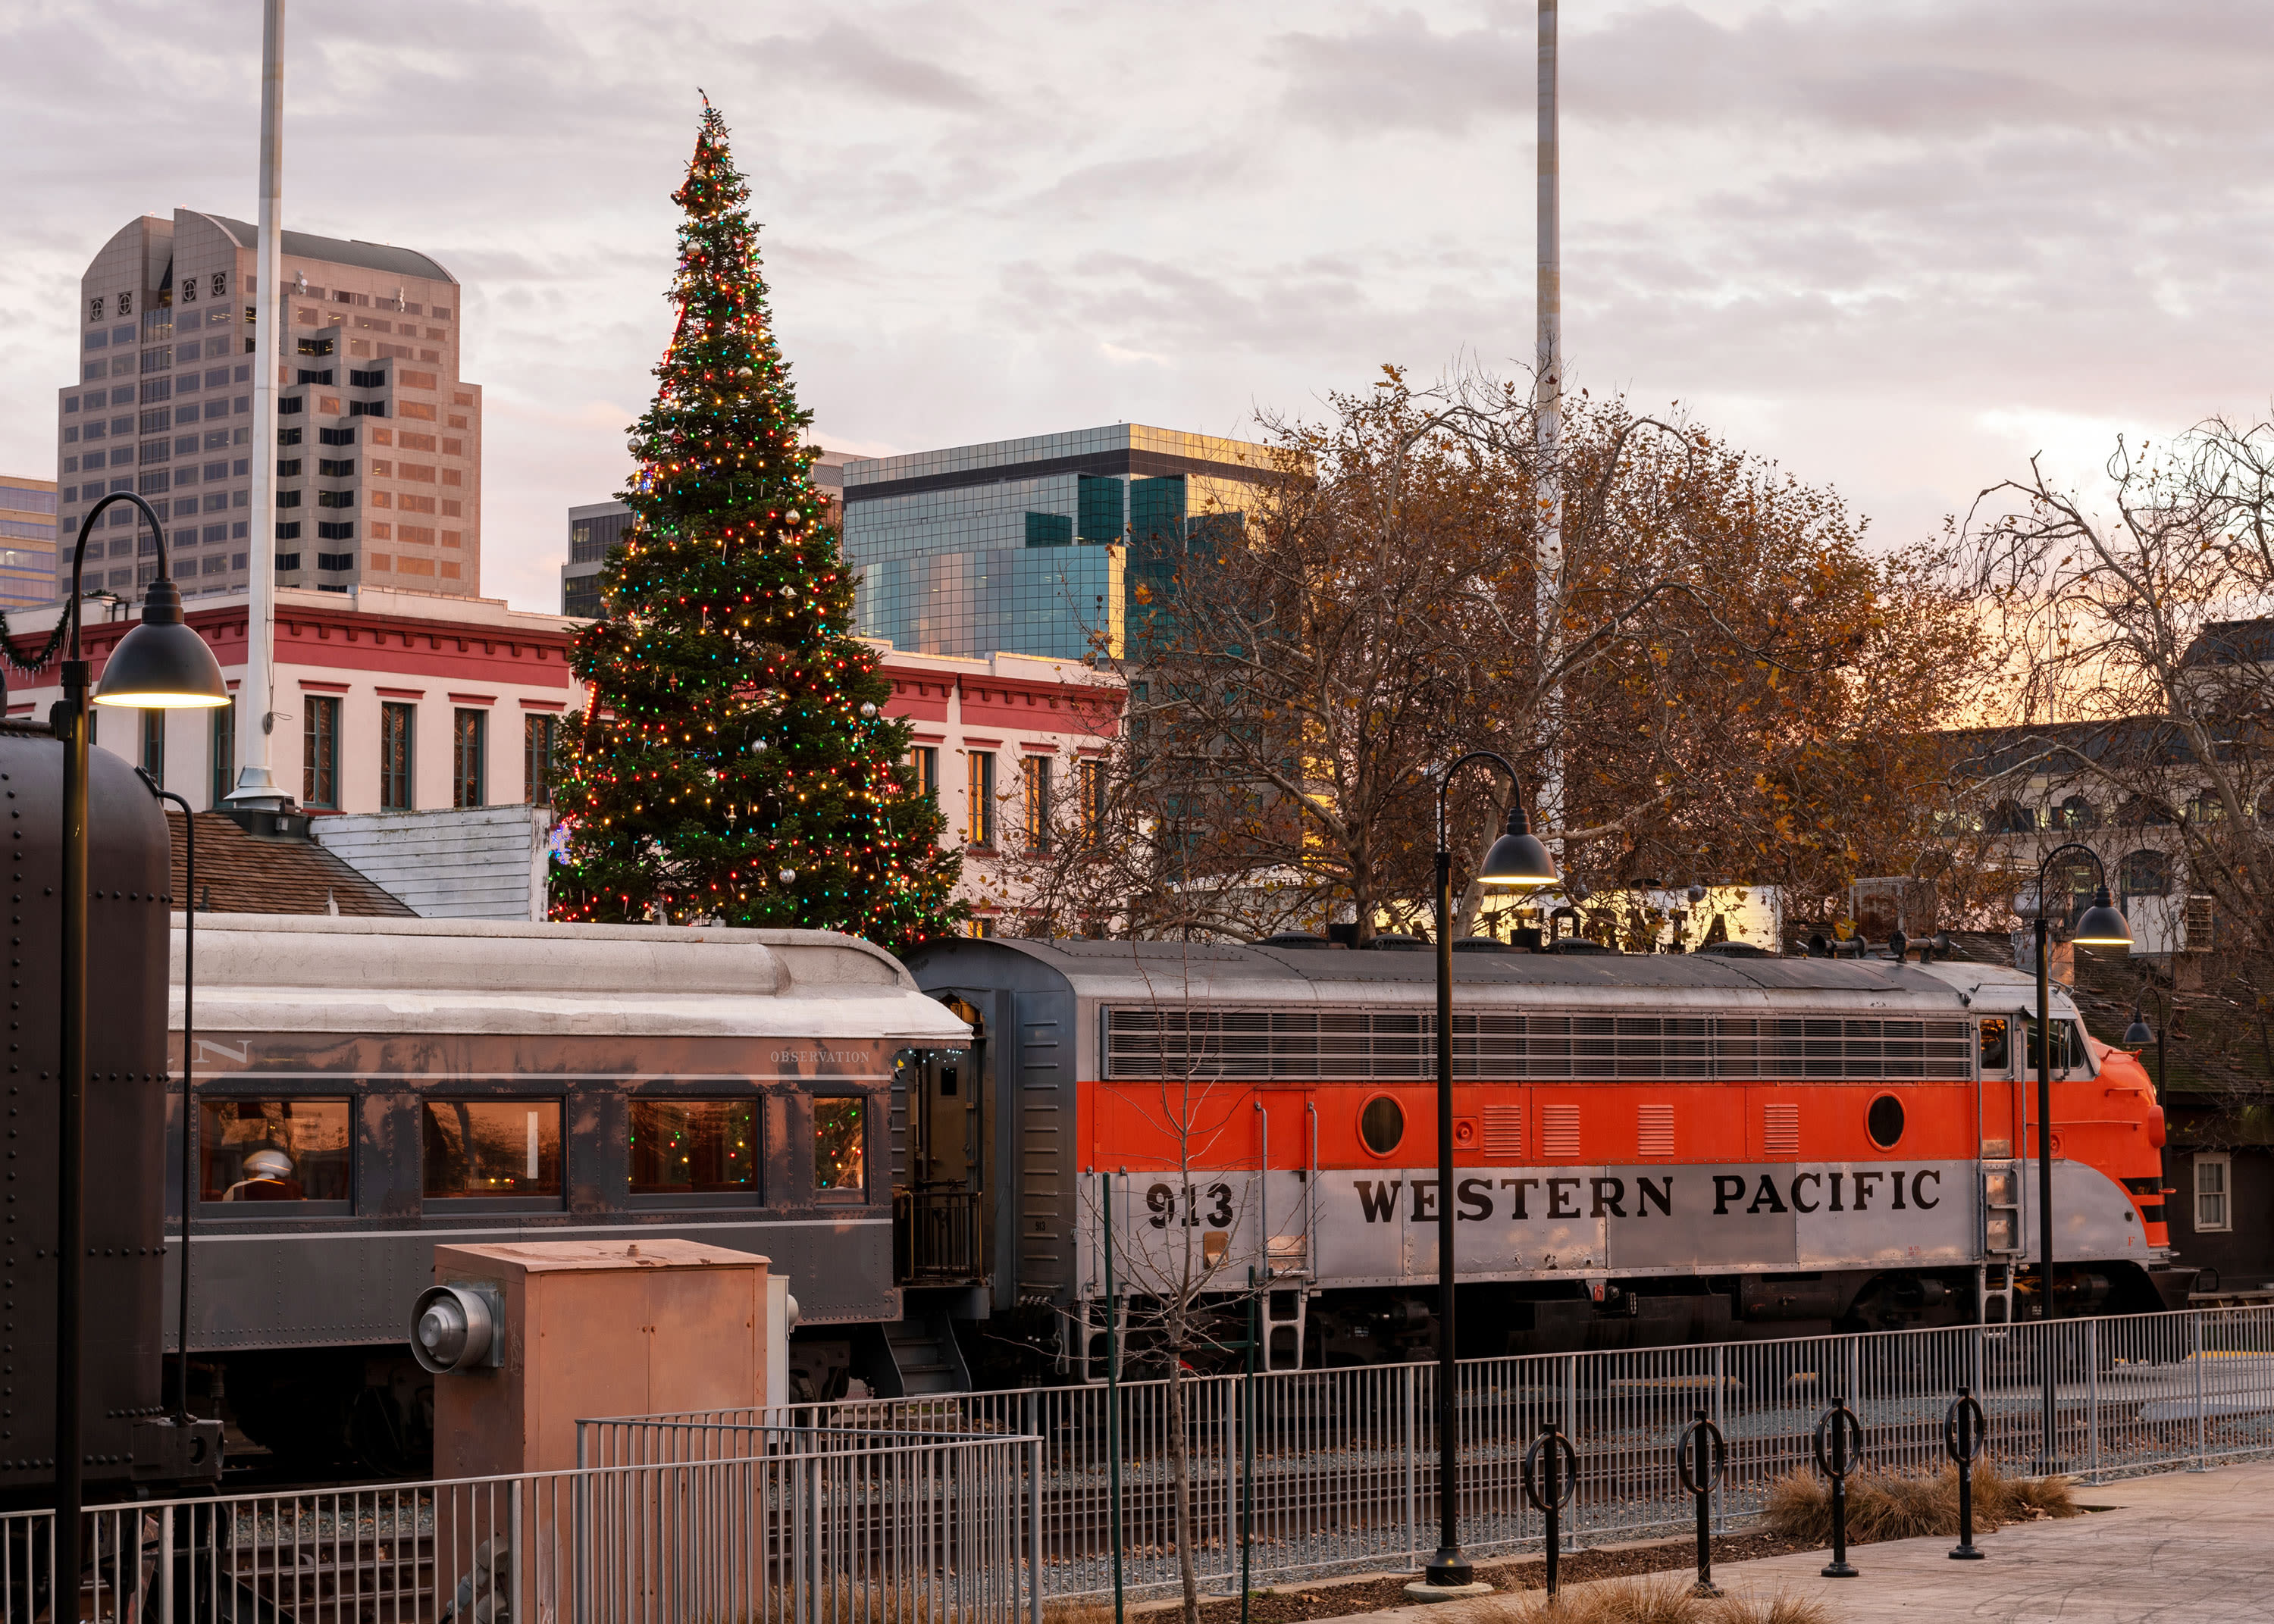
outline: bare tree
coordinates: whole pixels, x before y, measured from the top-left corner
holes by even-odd
[[[1253,1131],[1256,1092],[1249,1082],[1224,1077],[1224,1050],[1207,999],[1189,996],[1195,985],[1189,964],[1132,953],[1132,965],[1148,993],[1140,1013],[1150,1016],[1159,1063],[1156,1078],[1116,1084],[1111,1091],[1126,1143],[1158,1147],[1134,1168],[1114,1170],[1127,1181],[1125,1202],[1088,1201],[1094,1226],[1114,1225],[1117,1290],[1127,1298],[1125,1335],[1140,1361],[1158,1364],[1163,1371],[1172,1515],[1186,1624],[1199,1624],[1190,1359],[1218,1350],[1237,1316],[1232,1311],[1268,1264],[1269,1237],[1261,1234],[1265,1201],[1234,1167]]]
[[[2033,458],[2028,477],[1987,489],[1947,554],[1954,576],[1979,594],[1983,614],[2003,656],[2008,725],[1981,754],[1979,803],[1991,826],[2010,835],[2083,835],[2097,845],[2169,857],[2164,883],[2184,877],[2185,890],[2210,898],[2231,951],[2257,959],[2274,951],[2273,774],[2267,748],[2274,729],[2274,428],[2211,418],[2164,447],[2116,445],[2097,492],[2082,493],[2056,480]]]

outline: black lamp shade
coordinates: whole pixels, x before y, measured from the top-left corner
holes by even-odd
[[[1520,807],[1510,809],[1506,831],[1491,846],[1475,880],[1485,889],[1517,890],[1532,889],[1556,883],[1560,877],[1557,868],[1542,843],[1529,831],[1525,815]]]
[[[2092,904],[2079,919],[2070,938],[2074,944],[2090,946],[2129,946],[2133,940],[2130,926],[2113,905],[2105,885],[2097,889]]]
[[[2127,1049],[2140,1049],[2152,1045],[2155,1041],[2155,1034],[2138,1011],[2135,1011],[2131,1023],[2124,1035],[2121,1045]]]
[[[170,581],[162,578],[151,583],[146,597],[143,621],[123,636],[110,654],[94,698],[94,703],[134,709],[217,708],[231,703],[220,665],[207,643],[183,620],[178,592]]]

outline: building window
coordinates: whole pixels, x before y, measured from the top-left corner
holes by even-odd
[[[304,695],[304,804],[312,808],[337,809],[338,726],[341,703],[336,697]]]
[[[929,797],[936,803],[939,793],[938,773],[938,752],[937,747],[919,746],[912,749],[910,756],[917,793]]]
[[[139,765],[155,784],[163,786],[166,732],[166,712],[160,709],[146,709],[141,713],[139,751]]]
[[[2232,1228],[2230,1177],[2231,1165],[2229,1152],[2203,1152],[2194,1156],[2194,1229],[2197,1233],[2229,1231]]]
[[[235,712],[233,699],[231,703],[215,708],[212,712],[211,731],[211,807],[218,808],[235,786],[234,756]]]
[[[423,1190],[427,1198],[490,1197],[558,1197],[561,1192],[561,1104],[558,1101],[471,1101],[428,1100],[424,1106]]]
[[[866,1173],[865,1101],[859,1097],[817,1099],[812,1102],[815,1131],[815,1190],[824,1198],[858,1200],[865,1198]]]
[[[406,811],[413,808],[415,706],[402,703],[381,703],[380,750],[380,802],[382,811]]]
[[[1105,818],[1106,776],[1104,762],[1086,759],[1079,764],[1081,813],[1085,842],[1095,846],[1102,838]]]
[[[971,751],[968,758],[968,802],[966,838],[969,845],[991,848],[995,830],[995,756],[990,752]]]
[[[1030,756],[1021,758],[1022,823],[1026,848],[1032,853],[1047,853],[1051,847],[1051,831],[1053,763],[1048,756]]]
[[[527,801],[537,806],[551,806],[553,799],[553,771],[559,718],[550,714],[531,714],[524,716],[524,781]]]
[[[991,916],[975,915],[966,921],[967,934],[974,939],[992,939],[996,935],[994,920]]]
[[[459,709],[454,712],[453,806],[461,809],[486,805],[485,772],[487,712],[482,710]]]

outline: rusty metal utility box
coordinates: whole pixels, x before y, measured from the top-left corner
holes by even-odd
[[[445,1479],[551,1470],[576,1467],[577,1419],[760,1405],[767,1402],[768,1259],[676,1238],[435,1246],[433,1280],[462,1303],[472,1299],[478,1342],[483,1304],[493,1312],[499,1357],[474,1346],[435,1377],[435,1476]]]

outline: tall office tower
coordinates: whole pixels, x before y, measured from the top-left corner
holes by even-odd
[[[608,551],[622,538],[630,513],[622,502],[610,500],[568,508],[568,559],[561,568],[561,614],[596,619],[601,613],[599,578]],[[812,465],[813,478],[828,505],[825,517],[832,523],[842,523],[843,468],[849,459],[846,454],[824,449]]]
[[[845,557],[861,575],[855,616],[858,633],[920,653],[982,658],[998,651],[1073,659],[1097,650],[1120,657],[1134,609],[1141,620],[1146,586],[1164,583],[1188,539],[1203,525],[1235,525],[1273,468],[1267,447],[1132,424],[848,462],[845,471]]]
[[[56,545],[57,486],[51,481],[0,474],[0,611],[48,604],[52,599]]]
[[[290,332],[280,336],[275,561],[277,584],[344,591],[359,583],[472,597],[479,594],[480,387],[460,380],[461,288],[446,269],[413,250],[283,232],[282,269],[291,291]],[[170,219],[147,215],[125,226],[95,256],[81,282],[82,379],[59,393],[58,479],[64,534],[74,534],[79,513],[107,491],[138,490],[167,523],[173,572],[186,596],[243,589],[253,542],[250,527],[252,367],[256,228],[217,215],[177,209]],[[91,541],[85,583],[128,591],[155,574],[154,545],[124,504],[106,515],[101,568]],[[68,558],[62,559],[56,592],[67,590]]]

